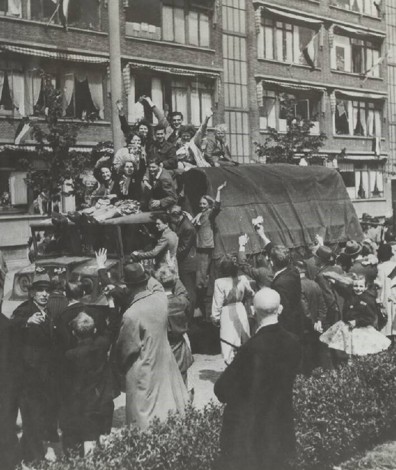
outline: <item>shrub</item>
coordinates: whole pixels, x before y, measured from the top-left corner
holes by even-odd
[[[357,359],[335,372],[316,371],[310,379],[301,376],[296,379],[294,394],[296,421],[297,451],[296,468],[303,470],[326,469],[348,458],[365,446],[370,446],[390,429],[396,415],[396,357],[393,351]],[[131,428],[122,428],[109,436],[106,446],[96,451],[92,457],[84,459],[80,458],[65,459],[54,464],[40,464],[38,470],[98,470],[119,469],[142,470],[210,470],[218,454],[222,407],[211,403],[201,411],[193,408],[188,409],[185,417],[170,416],[166,423],[155,422],[145,433]]]

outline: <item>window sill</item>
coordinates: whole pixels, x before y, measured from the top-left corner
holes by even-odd
[[[7,214],[0,211],[0,219],[1,221],[10,220],[26,220],[35,219],[42,220],[47,219],[50,217],[48,215],[32,214],[28,214],[27,209],[26,210],[20,213],[13,213]]]
[[[198,51],[205,52],[215,53],[216,51],[214,49],[186,44],[176,43],[157,39],[143,38],[129,35],[124,37],[128,40],[135,40],[141,42],[157,44],[162,44],[179,48],[180,47],[186,49]]]
[[[309,65],[298,64],[287,62],[280,61],[272,59],[268,59],[260,57],[258,57],[258,61],[266,62],[271,63],[283,65],[288,67],[292,67],[306,69],[313,71],[321,71],[321,67],[315,67],[315,69],[313,70],[312,69]]]
[[[259,132],[261,134],[269,134],[270,132],[266,129],[260,129]],[[318,136],[320,135],[320,131],[315,133],[310,133],[310,136]],[[278,129],[278,134],[285,135],[286,135],[288,131],[279,131]]]
[[[379,197],[377,198],[373,198],[359,199],[361,198],[352,199],[350,200],[354,203],[363,202],[386,202],[386,198],[384,197]]]
[[[47,28],[48,27],[64,30],[63,25],[56,24],[52,23],[48,25],[46,21],[41,21],[13,16],[3,15],[0,12],[0,20],[3,19],[20,22],[22,23],[33,24],[43,26]],[[68,26],[68,30],[71,31],[89,33],[103,36],[107,36],[108,32],[89,29],[80,28],[75,26]]]
[[[11,110],[0,110],[0,118],[3,117],[8,117],[13,115],[13,111]]]
[[[362,140],[371,141],[375,138],[377,137],[373,136],[361,136],[349,135],[345,135],[333,134],[333,138],[338,139],[347,139]],[[381,137],[381,142],[384,142],[386,138],[382,137]]]
[[[384,81],[384,78],[382,77],[373,77],[371,76],[365,77],[364,74],[357,73],[345,71],[335,70],[337,69],[331,69],[331,71],[332,73],[342,75],[354,77],[356,78],[357,77],[361,78],[363,80],[367,78],[367,79],[371,80]]]
[[[362,13],[358,12],[345,8],[343,8],[339,6],[330,4],[330,8],[337,10],[343,13],[346,12],[347,12],[359,17],[361,16],[367,18],[374,19],[372,20],[382,21],[382,18],[380,17],[373,16],[366,13]]]

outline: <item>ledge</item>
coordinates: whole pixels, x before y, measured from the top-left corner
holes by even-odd
[[[329,7],[333,9],[339,11],[343,13],[346,12],[350,13],[356,16],[361,17],[372,19],[378,21],[382,22],[382,18],[380,17],[373,16],[366,13],[362,13],[347,9],[336,5],[331,5],[330,3]]]
[[[54,24],[55,23],[48,24],[44,21],[32,20],[33,19],[22,18],[4,15],[0,15],[0,20],[4,19],[8,21],[13,21],[21,23],[31,24],[39,26],[48,27],[62,30],[66,33],[65,29],[62,25]],[[108,36],[108,32],[81,28],[73,26],[68,26],[68,31],[71,31],[87,33],[104,36]]]
[[[125,39],[130,40],[135,40],[141,42],[155,44],[159,44],[174,47],[197,51],[202,52],[216,53],[216,50],[211,48],[206,48],[198,46],[183,44],[172,42],[160,40],[152,39],[148,38],[144,38],[133,36],[127,35],[129,36],[125,36]]]
[[[359,78],[362,80],[375,80],[379,81],[384,82],[384,77],[373,77],[371,76],[365,77],[363,74],[345,71],[342,71],[334,69],[330,69],[331,73],[332,73],[344,76],[350,76],[354,78]]]
[[[267,62],[269,63],[282,65],[286,67],[295,68],[307,69],[310,71],[314,72],[318,71],[320,72],[322,70],[321,67],[315,67],[314,71],[309,65],[298,64],[287,62],[279,61],[274,59],[260,58],[258,56],[257,60],[260,62]],[[287,78],[285,77],[278,77],[281,78]]]

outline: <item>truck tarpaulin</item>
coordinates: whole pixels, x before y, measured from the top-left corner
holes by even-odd
[[[218,186],[227,180],[227,187],[222,191],[221,198],[222,209],[216,220],[216,246],[213,258],[218,259],[223,255],[238,252],[238,236],[243,233],[247,233],[250,239],[246,252],[253,254],[263,251],[260,241],[252,226],[251,220],[259,215],[263,216],[266,235],[274,244],[283,244],[291,248],[297,248],[313,244],[316,233],[323,236],[326,243],[333,244],[351,239],[361,241],[363,236],[357,216],[340,174],[335,170],[317,166],[305,167],[281,164],[269,165],[241,165],[237,167],[195,168],[184,174],[186,200],[195,215],[198,211],[198,203],[201,195],[208,194],[214,197]]]

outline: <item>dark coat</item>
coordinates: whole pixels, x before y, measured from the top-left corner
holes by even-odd
[[[123,193],[123,189],[122,187],[124,178],[120,175],[115,181],[114,189],[113,190],[114,192],[120,200],[132,200],[140,202],[142,198],[142,175],[132,175],[130,179],[126,194]]]
[[[98,439],[100,434],[109,433],[111,429],[113,406],[113,398],[112,375],[108,359],[108,353],[112,339],[109,333],[103,335],[85,339],[81,341],[74,347],[65,353],[65,370],[69,382],[68,393],[64,398],[62,406],[62,412],[61,427],[64,434],[68,439],[72,438],[76,441],[89,441]]]
[[[297,338],[278,324],[262,327],[256,334],[241,347],[234,360],[216,382],[214,390],[219,400],[226,404],[221,435],[221,470],[281,470],[285,461],[293,455],[295,444],[292,396],[293,384],[301,358],[301,350]]]
[[[47,307],[49,313],[53,321],[56,323],[57,319],[62,312],[67,306],[69,302],[66,296],[61,292],[57,292],[53,291],[50,295],[48,300]]]
[[[322,290],[323,295],[326,306],[326,322],[325,329],[342,319],[342,313],[344,306],[344,297],[339,289],[328,280],[324,274],[327,272],[334,272],[338,274],[345,274],[340,266],[323,266],[318,269],[315,280]]]
[[[326,306],[321,288],[316,282],[306,277],[301,279],[302,297],[302,303],[304,316],[306,320],[309,320],[305,324],[308,330],[312,328],[314,324],[318,321],[324,323],[326,319]]]
[[[245,251],[238,251],[238,264],[243,273],[244,273],[253,279],[256,283],[258,289],[261,289],[263,287],[270,287],[273,279],[273,275],[272,268],[269,264],[266,266],[254,267],[248,262]]]
[[[20,387],[18,393],[19,406],[21,413],[23,426],[22,447],[22,456],[24,460],[29,461],[44,458],[44,452],[43,441],[49,441],[53,442],[59,439],[57,431],[57,418],[59,403],[59,376],[57,367],[59,358],[59,353],[54,324],[48,313],[43,324],[37,325],[27,325],[27,321],[32,315],[40,310],[33,300],[28,300],[20,305],[12,314],[11,320],[14,331],[14,344],[15,352],[20,361]]]
[[[370,326],[377,327],[379,310],[379,306],[376,301],[376,294],[369,290],[367,290],[360,295],[353,295],[349,301],[345,304],[345,313],[344,317],[345,321],[356,321],[356,327],[363,327]]]
[[[179,241],[177,251],[177,255],[176,253],[179,268],[179,272],[195,272],[197,267],[196,250],[197,240],[196,232],[194,227],[188,218],[184,215],[182,220],[177,224],[172,224],[171,229],[177,234]]]
[[[175,145],[167,141],[161,143],[154,141],[148,150],[148,160],[159,158],[162,163],[164,168],[168,170],[173,170],[177,169],[177,164],[176,149]]]
[[[152,180],[151,176],[149,181],[152,187],[151,199],[160,201],[160,209],[162,210],[167,209],[173,205],[177,203],[177,197],[174,182],[172,177],[170,173],[166,170],[162,170],[160,175]]]
[[[301,337],[303,328],[303,318],[301,300],[301,281],[299,273],[294,267],[287,267],[284,271],[274,276],[271,286],[271,288],[278,292],[281,298],[281,302],[283,309],[279,317],[279,323],[287,330]]]
[[[20,363],[13,346],[14,344],[13,332],[10,320],[2,314],[0,314],[0,413],[0,469],[5,470],[13,470],[18,461],[18,446],[19,444],[16,431],[16,423],[18,408],[19,381],[21,376],[19,372]]]

